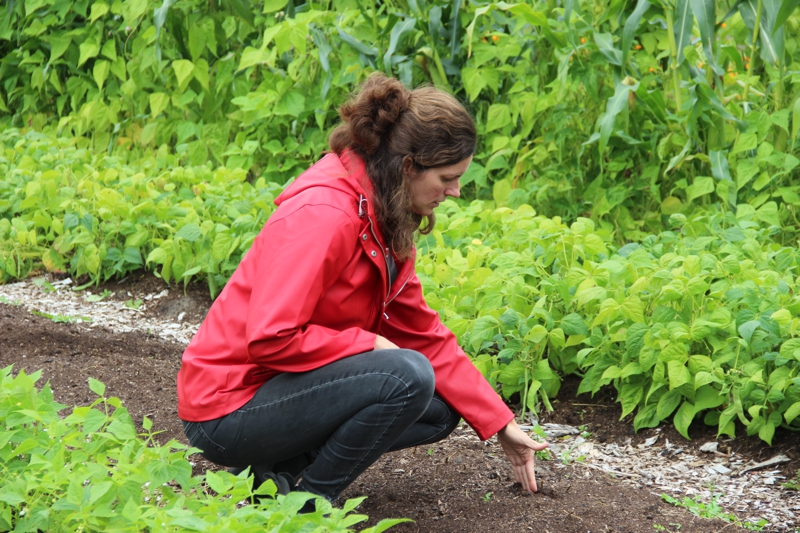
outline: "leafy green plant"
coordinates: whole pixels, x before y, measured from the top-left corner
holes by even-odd
[[[92,322],[92,319],[90,317],[70,315],[52,314],[35,310],[31,310],[31,314],[45,318],[46,318],[56,323],[67,323],[88,322]]]
[[[799,470],[796,478],[781,484],[784,487],[790,490],[800,490],[800,470]]]
[[[735,434],[734,419],[769,443],[778,425],[796,429],[800,412],[800,353],[796,349],[800,327],[796,280],[791,274],[798,260],[797,250],[771,241],[772,229],[761,222],[755,209],[740,208],[738,214],[710,212],[690,218],[674,214],[670,221],[674,229],[612,251],[607,231],[596,230],[593,221],[583,218],[568,226],[559,220],[539,216],[528,206],[487,210],[477,201],[465,208],[448,201],[439,217],[439,228],[421,242],[418,272],[430,304],[458,336],[480,370],[509,398],[518,393],[524,410],[536,410],[539,403],[549,409],[549,400],[557,393],[561,374],[578,373],[583,377],[579,391],[594,393],[610,383],[617,389],[623,417],[635,412],[634,428],[653,427],[668,418],[687,439],[689,426],[701,414],[706,424],[717,426],[719,433]]]
[[[662,494],[662,499],[670,504],[688,509],[691,513],[702,518],[715,519],[720,519],[737,524],[739,526],[749,530],[760,531],[769,524],[764,518],[756,522],[752,522],[742,521],[732,513],[725,512],[719,504],[718,501],[722,494],[712,494],[710,501],[704,502],[688,497],[679,500],[666,494]]]
[[[42,373],[12,375],[10,366],[0,372],[0,471],[4,480],[0,495],[0,529],[20,531],[151,531],[219,531],[244,531],[256,528],[284,532],[307,530],[344,532],[368,517],[351,513],[362,499],[349,500],[340,510],[319,499],[316,513],[297,516],[298,511],[312,495],[297,493],[277,497],[274,484],[268,483],[256,492],[259,503],[240,507],[239,502],[253,499],[252,481],[245,472],[236,477],[227,472],[208,472],[203,476],[193,476],[189,455],[198,451],[173,440],[163,446],[153,444],[152,422],[145,416],[142,425],[145,432],[138,434],[131,418],[118,398],[104,398],[105,388],[98,380],[89,379],[89,387],[99,396],[90,406],[76,407],[63,419],[58,413],[67,407],[55,402],[48,383],[38,390],[34,386]],[[384,520],[364,533],[383,531],[404,520]]]

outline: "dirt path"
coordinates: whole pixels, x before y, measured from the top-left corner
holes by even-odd
[[[396,531],[477,532],[494,531],[615,532],[688,531],[744,531],[731,523],[699,519],[686,510],[664,503],[659,496],[665,492],[679,498],[685,493],[700,501],[714,493],[733,501],[722,507],[746,521],[767,515],[771,523],[765,531],[795,530],[792,516],[800,512],[796,491],[764,492],[776,488],[762,484],[767,473],[755,473],[747,480],[756,492],[735,494],[736,489],[725,486],[727,476],[714,476],[705,469],[724,462],[718,457],[707,457],[695,450],[707,435],[690,444],[668,429],[632,435],[629,421],[617,422],[618,408],[609,397],[574,400],[577,380],[567,380],[554,413],[542,421],[584,426],[593,434],[588,440],[576,435],[554,439],[554,461],[537,461],[537,476],[543,488],[538,495],[526,495],[512,482],[505,458],[494,440],[482,444],[468,427],[460,427],[452,437],[436,445],[386,455],[346,491],[345,497],[369,496],[361,509],[374,519],[403,516],[414,519],[415,523],[397,527]],[[32,314],[22,306],[0,305],[0,364],[33,371],[42,367],[44,378],[50,380],[57,400],[70,405],[87,404],[92,395],[85,383],[89,375],[107,384],[107,394],[120,396],[137,422],[146,414],[163,433],[162,442],[172,437],[185,442],[176,414],[175,379],[184,345],[141,330],[115,332],[98,323],[60,323]],[[144,319],[176,324],[174,314],[193,312],[191,318],[200,319],[204,313],[201,291],[187,297],[174,293],[142,312]],[[149,281],[138,281],[121,289],[122,297],[141,297],[161,291]],[[735,467],[732,458],[745,464],[742,454],[730,453],[724,464]],[[797,457],[795,444],[763,452],[786,451]],[[198,457],[196,471],[216,467]],[[718,485],[705,493],[701,479],[716,481]],[[190,319],[181,327],[192,328]],[[617,472],[614,478],[602,470]]]

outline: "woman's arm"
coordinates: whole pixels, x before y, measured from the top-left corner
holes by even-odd
[[[412,274],[404,288],[388,306],[379,333],[401,348],[416,350],[425,355],[431,363],[436,377],[436,389],[440,396],[460,414],[482,439],[486,440],[506,426],[513,418],[513,414],[459,346],[453,333],[442,324],[437,313],[429,308],[423,299],[421,286],[416,274]]]

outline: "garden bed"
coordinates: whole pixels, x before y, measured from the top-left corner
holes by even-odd
[[[699,452],[699,446],[714,439],[715,434],[697,423],[690,429],[694,440],[688,443],[670,427],[633,434],[629,420],[618,422],[619,410],[610,394],[576,397],[577,379],[566,379],[554,411],[540,420],[580,427],[583,434],[553,439],[553,460],[536,462],[540,494],[528,495],[510,478],[511,472],[499,446],[492,440],[482,444],[471,430],[463,425],[445,442],[386,455],[346,490],[345,497],[369,496],[361,509],[373,522],[386,517],[409,517],[416,522],[396,527],[396,531],[478,532],[493,531],[656,531],[662,527],[668,531],[695,532],[744,530],[731,522],[700,519],[687,510],[663,502],[661,493],[706,504],[717,499],[718,513],[729,513],[741,521],[769,520],[765,531],[794,530],[798,524],[793,517],[800,512],[799,493],[782,488],[780,483],[795,476],[800,460],[791,435],[778,433],[771,448],[755,438],[721,441],[716,455]],[[0,287],[2,302],[20,305],[0,305],[0,365],[15,364],[15,370],[43,370],[43,378],[51,382],[56,400],[69,405],[87,404],[94,398],[85,381],[91,376],[107,384],[107,394],[120,397],[138,423],[146,414],[162,432],[161,442],[175,438],[185,443],[176,411],[175,378],[185,344],[211,303],[204,288],[191,286],[187,292],[165,286],[155,278],[143,276],[91,290],[95,295],[106,294],[101,302],[88,302],[85,293],[74,293],[63,280],[48,284],[27,282]],[[789,455],[792,462],[738,477],[713,473],[713,468],[734,470],[779,454]],[[197,456],[194,473],[219,468]],[[36,316],[31,309],[50,316]]]

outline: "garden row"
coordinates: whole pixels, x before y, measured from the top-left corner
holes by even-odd
[[[351,513],[361,500],[348,500],[340,510],[319,498],[317,513],[301,515],[296,513],[312,495],[301,493],[275,497],[275,485],[269,481],[253,493],[252,482],[244,473],[236,476],[224,471],[193,476],[189,455],[197,451],[173,440],[163,446],[153,443],[152,421],[144,417],[144,433],[138,434],[132,419],[117,397],[104,398],[104,384],[90,378],[90,388],[99,396],[90,406],[76,407],[65,417],[58,414],[67,406],[55,402],[48,383],[38,390],[35,384],[42,373],[11,375],[11,367],[0,370],[0,455],[3,482],[0,491],[0,530],[25,532],[48,531],[127,532],[138,531],[161,532],[195,531],[202,532],[267,530],[282,533],[309,531],[345,533],[368,517]],[[403,520],[384,520],[362,533],[378,533]],[[239,501],[256,500],[256,505],[240,506]]]
[[[733,436],[735,419],[769,443],[777,426],[797,427],[800,417],[800,299],[797,295],[800,255],[795,247],[781,245],[777,203],[770,201],[757,208],[743,203],[735,212],[711,209],[689,216],[674,214],[668,218],[669,229],[617,248],[610,232],[583,217],[568,225],[559,218],[541,216],[525,203],[514,210],[478,200],[463,205],[450,200],[441,207],[435,232],[421,239],[417,268],[430,303],[460,339],[481,371],[509,397],[519,392],[524,409],[548,408],[559,387],[560,376],[578,372],[584,378],[581,390],[594,392],[611,383],[617,389],[624,416],[635,412],[635,428],[650,427],[670,418],[684,436],[695,416]],[[78,279],[98,282],[146,267],[167,281],[207,280],[212,296],[224,285],[274,207],[272,201],[281,187],[261,179],[249,184],[242,169],[171,166],[173,156],[158,151],[137,168],[78,147],[76,138],[52,139],[40,134],[5,131],[0,166],[7,178],[0,182],[0,213],[16,214],[0,220],[0,277],[4,281],[25,277],[31,270],[63,271]]]
[[[70,3],[40,0],[12,3],[0,15],[0,109],[13,126],[90,138],[90,147],[129,163],[165,146],[184,165],[215,164],[281,184],[300,173],[326,146],[326,134],[338,119],[336,108],[373,69],[393,74],[412,86],[426,81],[451,91],[467,103],[478,121],[481,142],[470,172],[464,178],[465,193],[474,200],[500,195],[512,208],[527,202],[545,215],[573,220],[582,215],[638,239],[660,230],[663,216],[710,204],[777,203],[779,220],[789,229],[796,223],[798,161],[795,156],[800,119],[800,64],[798,0],[593,2],[585,0],[512,4],[430,0],[375,2],[339,0],[324,3],[277,0],[180,0],[86,1]]]

